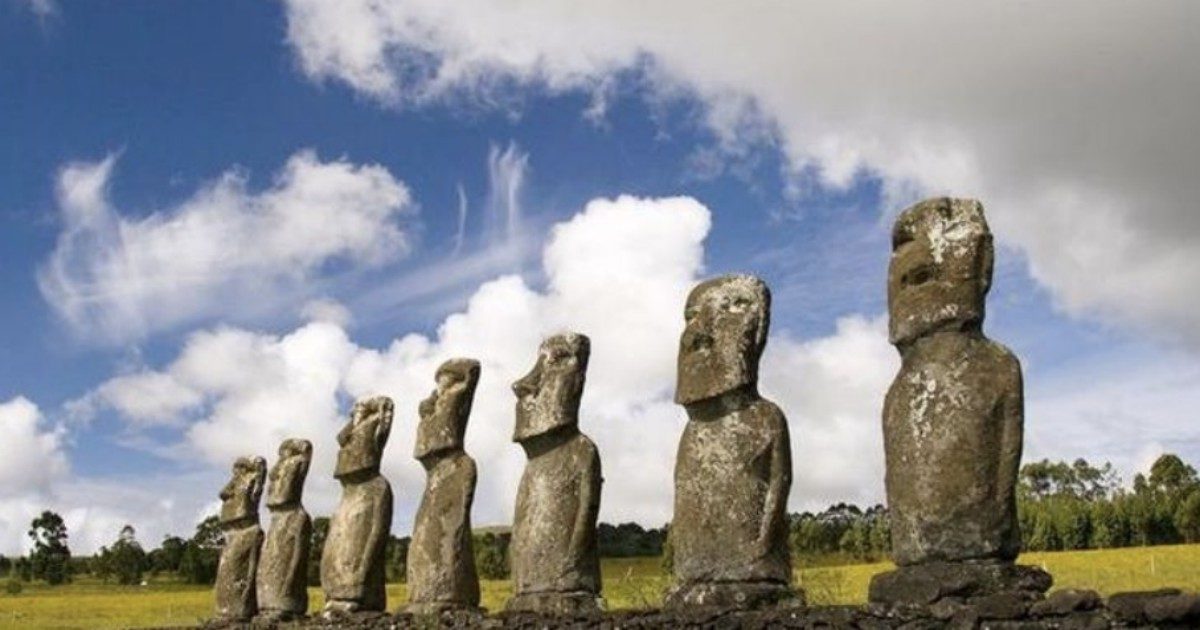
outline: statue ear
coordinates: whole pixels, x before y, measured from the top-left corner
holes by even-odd
[[[392,414],[386,411],[385,410],[376,428],[375,435],[375,442],[381,446],[388,440],[392,423]]]
[[[257,473],[253,476],[249,490],[252,503],[258,504],[264,488],[264,475]]]
[[[990,233],[984,233],[980,238],[978,245],[977,263],[978,267],[977,271],[981,282],[981,296],[986,295],[990,289],[993,274],[994,262],[994,249],[993,238]]]

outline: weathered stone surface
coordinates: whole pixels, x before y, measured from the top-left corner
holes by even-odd
[[[477,478],[475,461],[463,451],[463,439],[480,373],[479,362],[469,359],[451,359],[440,366],[436,375],[437,387],[419,406],[420,419],[414,455],[427,470],[427,484],[417,513],[407,561],[407,581],[410,600],[405,611],[417,615],[427,615],[453,609],[479,607],[480,589],[474,561],[470,514]]]
[[[1078,611],[1092,610],[1098,607],[1101,602],[1099,594],[1095,591],[1083,589],[1062,589],[1049,594],[1044,600],[1036,602],[1030,607],[1030,614],[1037,617],[1063,615]]]
[[[312,460],[312,443],[306,440],[289,439],[280,444],[277,461],[269,473],[267,506],[273,516],[262,549],[257,578],[257,595],[260,618],[273,620],[286,620],[304,616],[308,608],[307,565],[312,533],[311,519],[302,504],[303,486]]]
[[[896,221],[888,282],[890,339],[902,356],[902,366],[887,394],[883,414],[887,495],[891,521],[893,559],[901,568],[893,574],[875,577],[871,590],[872,601],[929,604],[951,587],[921,581],[921,574],[903,570],[908,566],[957,562],[972,567],[1011,563],[1019,553],[1020,541],[1016,509],[1016,487],[1023,437],[1023,389],[1020,363],[1010,351],[982,334],[986,295],[991,283],[993,247],[981,204],[974,200],[938,198],[923,201],[904,211]],[[1019,593],[1038,593],[1046,575],[1016,589]],[[1010,589],[1002,580],[990,588]]]
[[[891,341],[901,352],[903,364],[886,397],[883,422],[887,463],[886,487],[892,526],[893,558],[900,566],[922,562],[1015,558],[1021,545],[1016,517],[1015,488],[1022,447],[1023,415],[1022,381],[1019,362],[1011,352],[983,336],[981,328],[992,269],[992,243],[981,205],[973,200],[939,198],[921,202],[903,212],[895,224],[888,284]]]
[[[380,396],[359,401],[354,406],[349,422],[338,435],[339,451],[335,476],[342,484],[344,494],[331,520],[321,560],[321,583],[326,599],[324,614],[330,616],[359,611],[381,611],[386,609],[385,573],[384,568],[386,542],[390,531],[393,507],[393,497],[390,485],[380,473],[382,453],[390,433],[393,416],[393,404],[390,398]]]
[[[1051,576],[1040,568],[995,561],[991,562],[936,562],[900,567],[896,570],[878,574],[870,581],[869,600],[873,602],[910,604],[926,607],[946,597],[977,598],[998,593],[1011,592],[1025,594],[1032,598],[1034,594],[1046,592],[1052,582]]]
[[[1194,627],[1200,624],[1200,595],[1193,593],[1182,593],[1174,595],[1168,595],[1151,599],[1145,603],[1144,612],[1147,621],[1154,624],[1187,624]]]
[[[578,413],[591,349],[587,336],[571,332],[548,337],[541,345],[536,365],[531,372],[512,385],[517,396],[515,438],[529,457],[518,491],[510,550],[514,595],[506,607],[511,611],[530,611],[549,614],[592,613],[602,608],[596,527],[602,483],[601,464],[595,444],[578,430]]]
[[[1180,589],[1170,588],[1147,591],[1140,591],[1116,593],[1109,597],[1105,604],[1106,607],[1117,621],[1129,624],[1138,624],[1146,622],[1146,605],[1153,600],[1181,595]]]
[[[1166,620],[1149,625],[1144,621],[1129,625],[1116,620],[1103,608],[1047,618],[990,619],[980,616],[976,607],[960,599],[949,616],[936,617],[923,613],[904,617],[877,613],[868,608],[845,606],[802,608],[772,608],[755,610],[719,609],[700,607],[668,611],[646,610],[625,610],[599,614],[546,614],[523,611],[505,612],[492,616],[482,614],[478,609],[445,610],[434,618],[403,613],[392,616],[381,613],[360,613],[331,620],[312,618],[300,623],[267,625],[221,622],[206,624],[209,629],[265,630],[272,628],[295,630],[302,628],[377,630],[440,628],[462,628],[543,630],[554,628],[610,630],[633,630],[669,628],[685,628],[697,630],[838,629],[883,630],[1106,630],[1112,628],[1198,628],[1195,620],[1176,621]]]
[[[695,287],[688,297],[685,313],[686,326],[680,340],[676,402],[686,407],[689,421],[680,440],[675,469],[675,504],[670,536],[673,549],[675,581],[667,593],[665,605],[669,610],[697,606],[742,609],[801,603],[801,595],[791,588],[791,564],[787,541],[786,502],[791,483],[791,456],[787,419],[775,404],[760,397],[757,391],[758,363],[765,345],[769,326],[770,292],[762,281],[751,276],[733,275],[708,280]]]
[[[255,581],[263,535],[259,522],[258,509],[266,474],[266,461],[260,457],[241,457],[236,460],[232,468],[232,478],[220,493],[222,504],[219,521],[225,542],[221,552],[215,585],[216,613],[218,619],[231,620],[248,620],[257,613]]]

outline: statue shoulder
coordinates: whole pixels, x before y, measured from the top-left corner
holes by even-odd
[[[752,407],[755,416],[762,425],[770,431],[786,433],[788,424],[786,416],[782,410],[777,404],[770,400],[763,398],[754,403]]]
[[[468,454],[464,450],[456,459],[455,467],[460,473],[464,473],[474,475],[477,473],[477,465],[475,460]]]
[[[997,369],[997,373],[1019,380],[1021,378],[1022,370],[1019,358],[1006,346],[994,340],[988,339],[985,342],[988,352]]]

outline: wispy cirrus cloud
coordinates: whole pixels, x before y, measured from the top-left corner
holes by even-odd
[[[750,143],[777,145],[794,175],[802,197],[806,180],[828,188],[843,188],[864,177],[882,180],[887,198],[884,215],[918,195],[945,193],[982,197],[1000,241],[1026,252],[1031,273],[1067,312],[1130,325],[1199,345],[1200,217],[1193,209],[1200,185],[1192,170],[1200,160],[1200,135],[1188,132],[1200,125],[1200,64],[1195,64],[1192,26],[1200,20],[1200,5],[1184,0],[1137,4],[1116,0],[1074,0],[1050,5],[1021,3],[956,4],[925,0],[896,2],[718,3],[616,1],[586,6],[548,1],[518,3],[356,0],[332,5],[315,0],[287,0],[287,35],[303,73],[317,81],[339,81],[389,107],[430,106],[454,99],[508,106],[514,93],[582,91],[610,101],[613,77],[633,70],[650,98],[687,96],[703,104],[702,122],[725,152],[736,153]]]
[[[41,293],[76,333],[102,343],[139,339],[151,333],[218,314],[225,316],[268,313],[308,299],[307,287],[337,263],[370,268],[405,257],[411,248],[406,225],[416,211],[408,187],[380,165],[355,165],[345,160],[321,161],[313,151],[299,151],[288,159],[266,190],[251,190],[246,173],[235,167],[205,185],[177,205],[138,215],[117,210],[107,191],[119,157],[114,154],[96,162],[75,162],[62,167],[56,186],[63,227],[54,250],[38,270]]]

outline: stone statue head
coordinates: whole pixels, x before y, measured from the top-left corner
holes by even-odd
[[[903,211],[897,219],[893,231],[893,243],[888,278],[889,336],[891,343],[902,347],[925,335],[941,331],[980,330],[985,312],[985,298],[991,283],[994,253],[991,235],[980,203],[976,200],[941,197],[922,201]]]
[[[419,460],[442,452],[461,449],[480,373],[480,364],[476,360],[464,358],[454,358],[443,363],[436,372],[436,387],[429,396],[419,404],[420,422],[418,426],[414,457]]]
[[[536,364],[530,372],[513,384],[512,388],[518,399],[516,405],[516,425],[513,438],[515,442],[521,442],[564,426],[576,426],[578,421],[578,412],[583,391],[590,352],[590,341],[588,337],[577,333],[568,332],[552,336],[542,341]]]
[[[278,459],[269,474],[267,504],[268,508],[280,508],[298,505],[301,501],[303,488],[312,458],[312,444],[308,440],[298,439],[287,439],[282,442],[278,451]]]
[[[766,343],[769,326],[771,296],[767,285],[759,278],[748,275],[734,274],[709,279],[696,286],[689,294],[685,308],[685,328],[680,339],[677,370],[676,402],[685,405],[707,400],[745,386],[756,386],[758,378],[758,364]]]
[[[334,476],[338,479],[379,472],[383,451],[389,436],[393,418],[393,401],[384,395],[357,401],[352,409],[350,421],[339,433],[337,437],[340,446]]]
[[[229,525],[249,521],[257,521],[259,504],[266,475],[266,461],[261,457],[240,457],[233,463],[231,479],[219,494],[222,501],[221,511],[219,520],[222,525]]]

